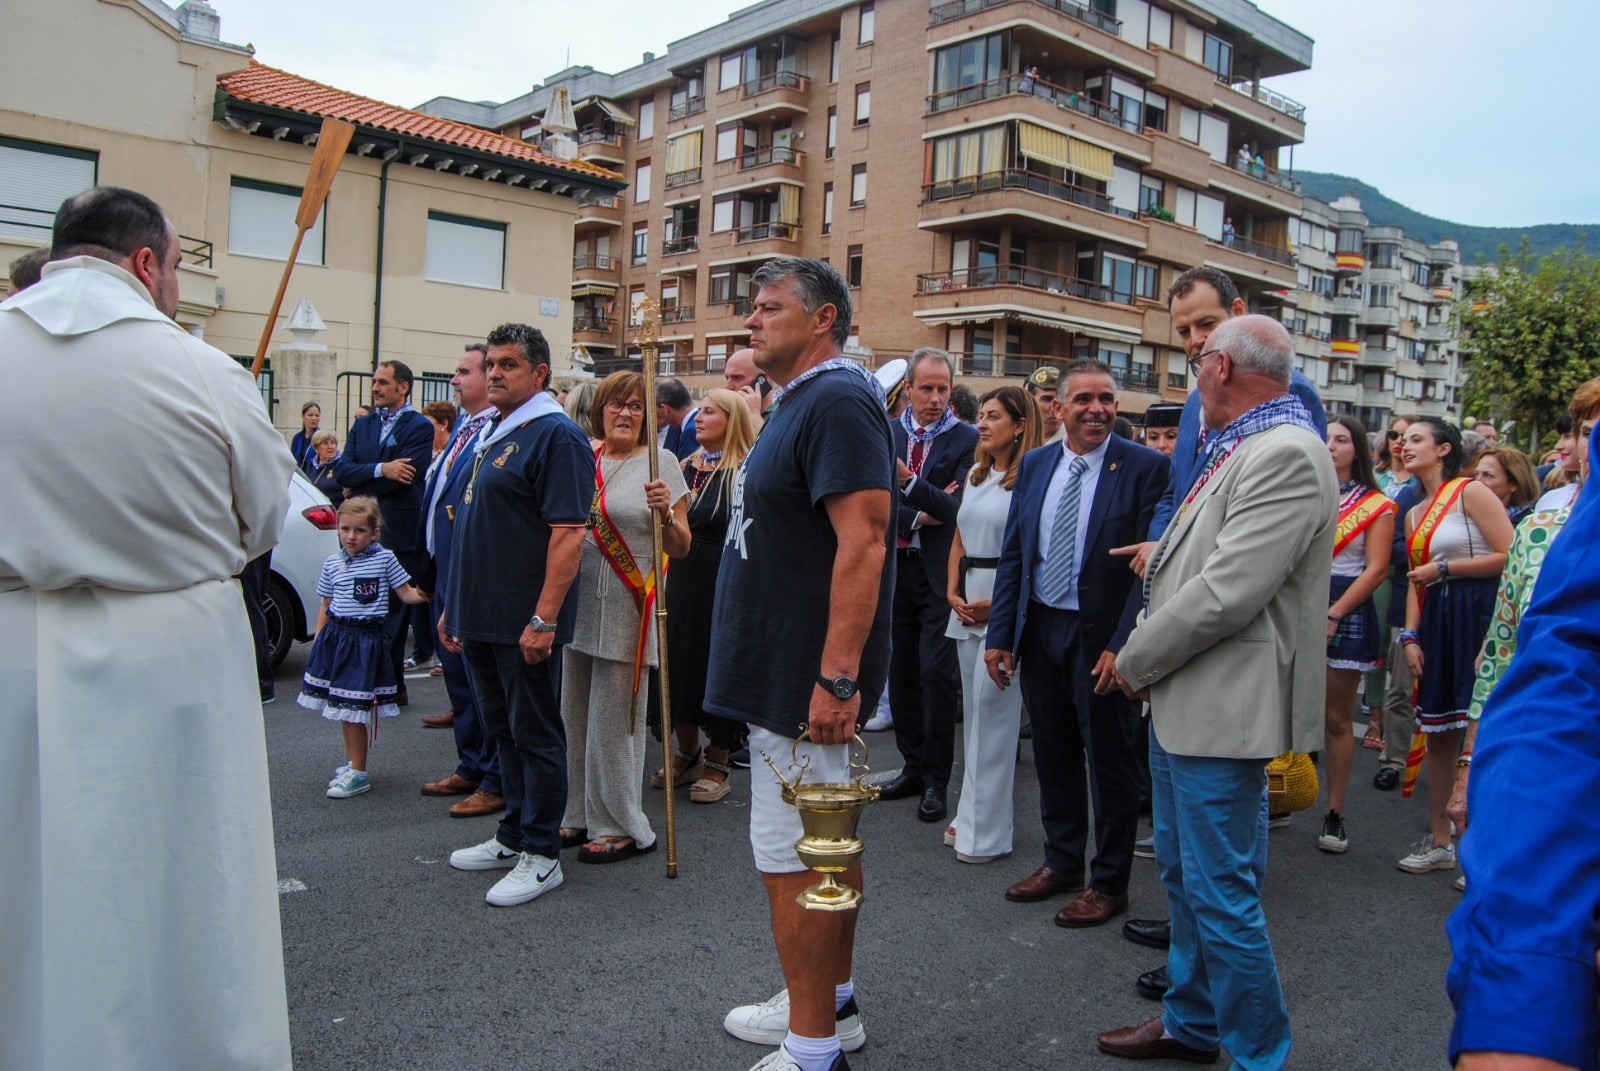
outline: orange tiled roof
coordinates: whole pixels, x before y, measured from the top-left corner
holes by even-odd
[[[551,156],[522,141],[478,127],[403,108],[328,86],[251,60],[249,67],[218,76],[218,87],[231,98],[321,117],[332,117],[368,127],[457,146],[584,175],[616,181],[621,177],[611,171],[593,164]]]

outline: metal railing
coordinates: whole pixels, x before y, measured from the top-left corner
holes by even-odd
[[[798,225],[774,221],[769,221],[738,228],[736,234],[736,242],[743,243],[771,239],[793,240],[797,237]]]
[[[802,153],[790,147],[778,145],[761,148],[742,154],[739,159],[739,170],[746,170],[774,163],[792,165],[799,163]]]
[[[1160,393],[1160,382],[1158,374],[1151,368],[1144,366],[1136,366],[1126,369],[1113,367],[1111,376],[1118,386],[1124,389],[1145,393]]]
[[[624,136],[617,132],[604,130],[596,128],[591,128],[577,132],[575,139],[578,145],[597,144],[620,146],[623,142]]]
[[[180,235],[180,251],[184,262],[208,268],[213,267],[214,247],[211,241],[184,235]]]
[[[591,254],[578,254],[573,256],[573,269],[586,269],[590,268],[602,270],[611,270],[617,267],[617,260],[609,255]]]
[[[665,177],[665,187],[670,189],[700,181],[702,177],[702,170],[699,166],[681,171],[668,173]]]
[[[1102,302],[1132,305],[1134,299],[1132,294],[1115,294],[1110,288],[1072,277],[1058,275],[1019,265],[997,265],[944,272],[918,274],[918,293],[927,294],[985,286],[1018,286],[1057,295]]]
[[[1304,105],[1288,97],[1266,88],[1251,80],[1235,80],[1218,74],[1217,79],[1218,83],[1231,89],[1291,118],[1303,121],[1306,109]]]
[[[804,91],[808,81],[807,77],[791,71],[777,71],[745,82],[742,86],[742,97],[749,98],[781,88]]]
[[[582,331],[608,333],[614,330],[618,322],[616,318],[602,314],[593,313],[575,315],[572,325],[573,332]]]
[[[703,95],[688,98],[682,103],[672,104],[669,108],[669,120],[677,120],[704,111],[706,107],[706,99]]]
[[[714,297],[707,301],[707,306],[718,306],[725,305],[729,306],[726,312],[717,312],[708,310],[708,315],[724,315],[742,317],[748,317],[753,309],[753,298],[748,296],[739,296],[737,297]]]
[[[1069,0],[1026,0],[1053,10],[1117,36],[1121,35],[1121,21],[1100,11],[1073,3]],[[930,27],[971,15],[1018,0],[954,0],[950,2],[936,5],[930,8]]]
[[[1294,255],[1286,249],[1267,245],[1242,236],[1234,235],[1231,240],[1217,239],[1207,239],[1213,243],[1287,266],[1292,267],[1297,263]]]
[[[1278,170],[1235,158],[1232,166],[1234,170],[1297,194],[1301,192],[1301,184],[1299,180]]]
[[[695,319],[695,310],[693,305],[679,305],[660,309],[660,320],[662,324],[690,322]]]
[[[370,382],[374,374],[369,371],[344,371],[336,375],[336,411],[333,425],[323,424],[340,436],[341,449],[345,446],[349,426],[354,423],[356,409],[370,406]],[[450,383],[451,375],[443,373],[423,372],[414,381],[410,404],[419,411],[426,405],[436,401],[456,402],[454,390]]]
[[[692,235],[663,240],[661,253],[665,256],[696,252],[698,248],[698,235]]]
[[[1086,96],[1082,92],[1035,78],[1030,87],[1024,89],[1025,76],[1021,74],[1008,74],[995,79],[937,92],[927,97],[929,115],[983,101],[1017,94],[1034,97],[1051,103],[1062,109],[1074,111],[1117,126],[1123,126],[1120,110],[1111,108]]]
[[[1132,217],[1132,210],[1115,209],[1108,197],[1095,191],[1057,181],[1034,172],[1014,168],[928,184],[923,187],[923,202],[966,197],[980,193],[1006,189],[1023,189],[1055,199],[1085,206],[1099,211]]]

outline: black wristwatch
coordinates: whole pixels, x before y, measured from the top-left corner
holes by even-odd
[[[528,627],[532,629],[535,633],[553,633],[557,631],[558,627],[557,623],[553,622],[546,622],[536,613],[528,623]]]
[[[847,700],[856,695],[859,690],[859,685],[857,681],[847,676],[840,676],[834,679],[818,675],[817,684],[840,700]]]

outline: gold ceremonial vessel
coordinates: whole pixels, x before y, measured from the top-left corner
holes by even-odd
[[[803,865],[823,876],[821,881],[798,894],[795,901],[808,910],[843,911],[856,910],[864,897],[860,891],[840,883],[835,877],[857,863],[864,851],[864,844],[856,834],[863,806],[879,799],[880,789],[862,782],[869,771],[866,746],[859,736],[852,737],[851,744],[860,746],[860,762],[851,753],[849,767],[854,776],[849,782],[802,782],[811,759],[798,757],[798,743],[809,739],[808,728],[793,743],[790,768],[794,781],[788,781],[765,751],[760,754],[775,774],[784,802],[799,809],[804,834],[794,847]]]

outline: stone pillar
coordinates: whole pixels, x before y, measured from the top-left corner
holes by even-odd
[[[336,420],[338,354],[315,340],[316,335],[325,330],[325,325],[308,299],[302,298],[291,313],[287,326],[294,338],[293,342],[270,351],[274,395],[276,399],[274,423],[289,441],[301,430],[300,413],[305,402],[316,402],[322,413],[322,427],[343,437]]]

